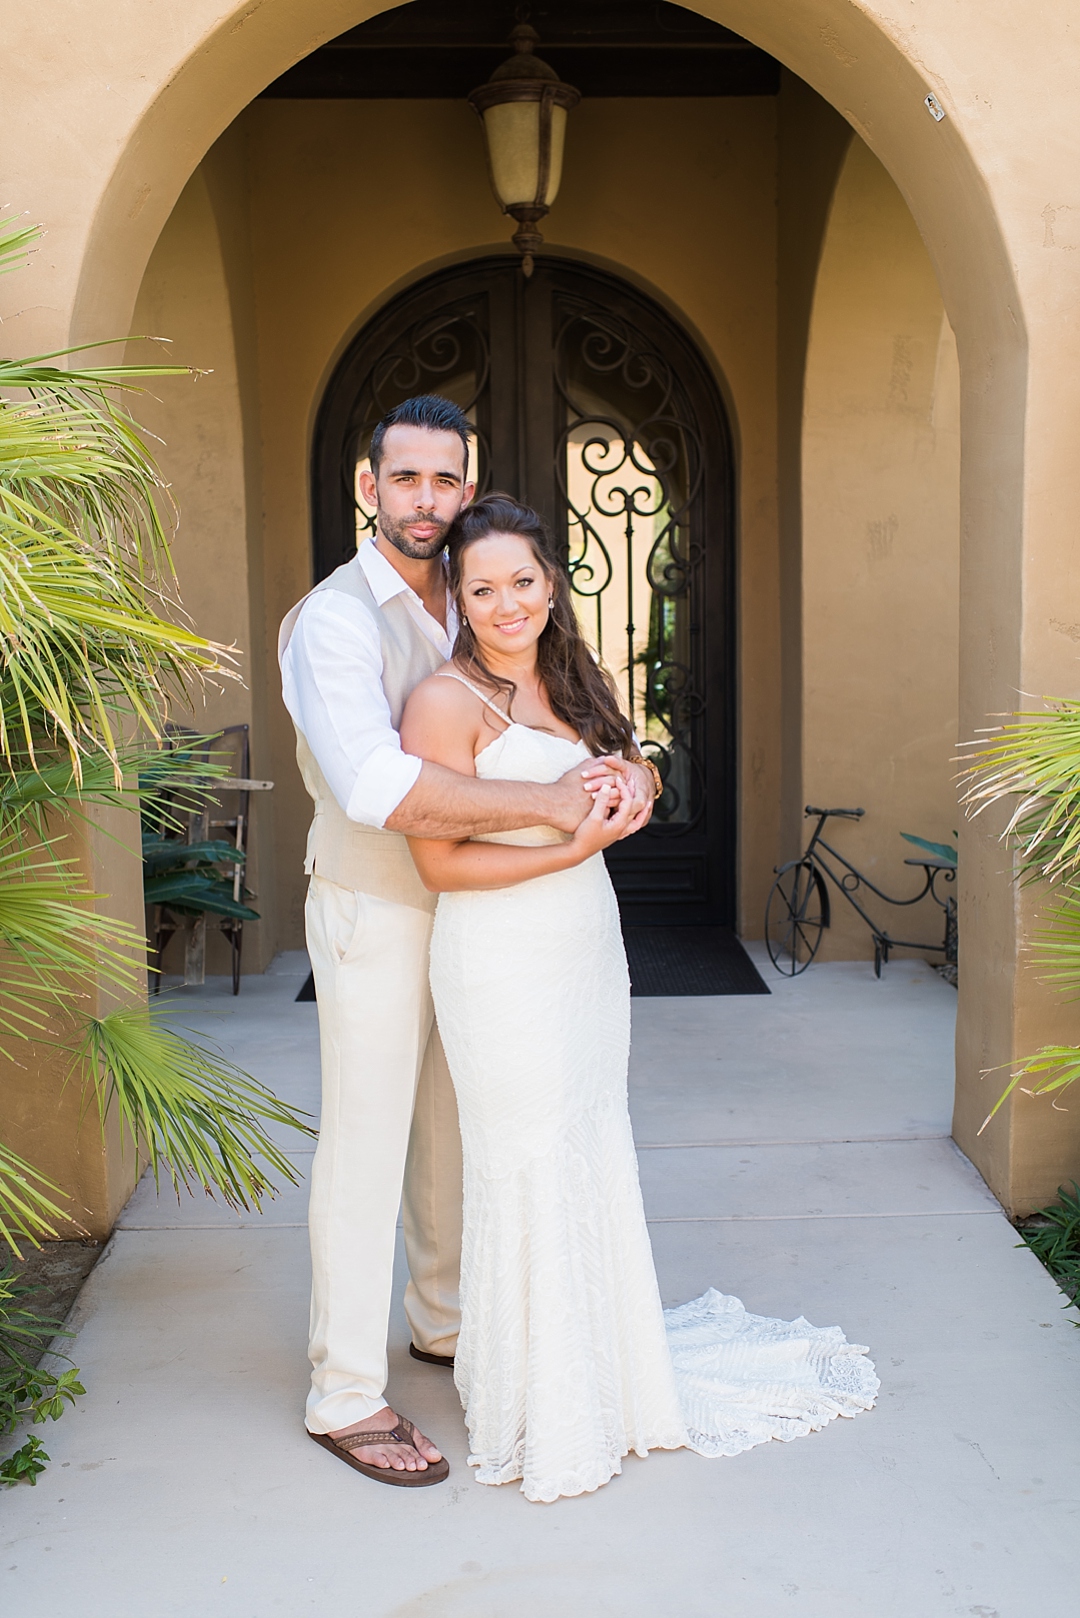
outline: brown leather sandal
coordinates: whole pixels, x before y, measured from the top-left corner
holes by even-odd
[[[443,1356],[418,1349],[415,1344],[410,1342],[409,1349],[410,1356],[418,1361],[454,1371],[455,1356]]]
[[[354,1469],[375,1481],[394,1486],[413,1487],[429,1486],[445,1480],[449,1473],[449,1464],[445,1457],[437,1462],[428,1462],[426,1469],[413,1471],[373,1465],[359,1461],[349,1452],[358,1448],[393,1445],[414,1447],[418,1431],[408,1419],[399,1416],[397,1426],[391,1431],[353,1433],[336,1440],[328,1434],[308,1433],[312,1439]]]

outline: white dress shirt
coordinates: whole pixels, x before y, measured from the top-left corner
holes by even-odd
[[[361,600],[333,589],[314,593],[303,605],[281,662],[284,703],[303,734],[327,782],[349,819],[380,828],[414,786],[423,760],[403,752],[381,682],[383,669],[379,631],[375,617]],[[457,632],[456,612],[448,591],[446,629],[426,611],[419,596],[368,538],[348,565],[362,568],[378,606],[399,594],[421,631],[447,659]]]

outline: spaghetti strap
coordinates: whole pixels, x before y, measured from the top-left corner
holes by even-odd
[[[508,728],[513,723],[505,712],[493,702],[475,685],[459,672],[449,669],[444,669],[436,671],[436,677],[449,678],[454,679],[465,686],[500,719]]]

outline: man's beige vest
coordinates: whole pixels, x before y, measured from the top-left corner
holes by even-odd
[[[433,913],[437,897],[425,889],[416,871],[403,834],[371,827],[349,819],[333,794],[303,734],[297,728],[297,760],[306,787],[316,806],[308,837],[305,870],[340,886]],[[380,608],[360,565],[354,560],[339,567],[310,593],[334,589],[362,601],[374,617],[379,631],[383,666],[382,683],[395,729],[399,727],[406,700],[415,687],[445,662],[443,654],[428,640],[409,612],[402,595],[393,596]],[[279,658],[287,645],[307,596],[284,618],[279,637]]]

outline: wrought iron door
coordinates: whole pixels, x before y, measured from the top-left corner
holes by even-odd
[[[375,423],[390,406],[417,392],[441,392],[461,403],[477,429],[476,474],[480,488],[504,487],[543,512],[562,547],[584,631],[619,685],[645,753],[658,764],[665,786],[648,830],[610,850],[607,859],[626,921],[730,925],[734,914],[734,845],[732,452],[727,420],[716,384],[692,340],[658,305],[621,280],[579,264],[542,257],[529,281],[510,258],[499,257],[440,273],[395,300],[353,341],[329,383],[318,421],[313,465],[316,577],[326,576],[373,525],[358,499],[356,477]]]

